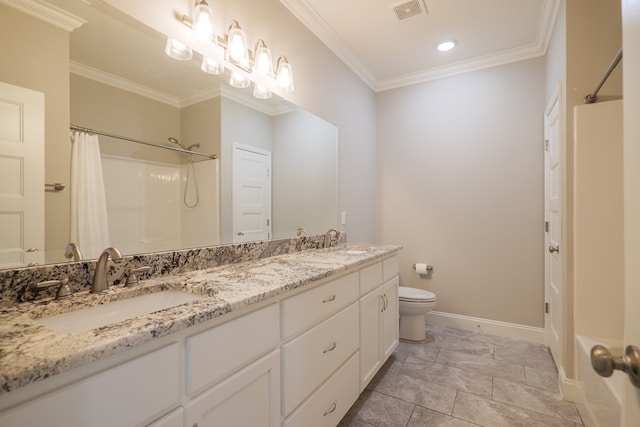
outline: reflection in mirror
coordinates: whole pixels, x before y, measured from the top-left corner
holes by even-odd
[[[320,234],[337,223],[337,127],[274,96],[263,101],[253,98],[251,89],[240,90],[228,87],[229,70],[219,78],[202,72],[198,60],[176,61],[163,54],[166,37],[96,1],[93,5],[70,0],[51,0],[53,4],[88,21],[70,35],[70,122],[78,126],[165,146],[189,148],[210,155],[217,155],[216,159],[150,147],[117,138],[98,135],[107,214],[109,245],[118,247],[123,254],[134,254],[261,239],[295,236],[300,227],[310,234]],[[70,239],[46,243],[60,250],[46,252],[46,263],[66,261],[64,251]],[[96,258],[100,249],[80,246],[84,259]],[[57,222],[70,221],[70,213],[58,211],[46,215],[58,215]],[[246,152],[261,161],[237,161]],[[70,183],[66,191],[74,191],[84,183]],[[46,150],[46,156],[61,156],[70,154]]]

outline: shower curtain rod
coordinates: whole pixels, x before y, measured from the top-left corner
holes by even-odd
[[[623,52],[622,48],[620,48],[616,55],[614,59],[609,66],[601,80],[596,88],[592,93],[585,96],[584,101],[587,105],[588,104],[596,102],[598,93],[604,84],[618,64],[622,58]]]
[[[72,130],[76,130],[105,136],[136,143],[155,147],[174,151],[206,157],[212,159],[217,159],[217,155],[213,154],[213,155],[206,154],[195,151],[186,150],[181,148],[174,147],[161,145],[147,142],[122,136],[106,132],[96,130],[71,124],[69,128]]]

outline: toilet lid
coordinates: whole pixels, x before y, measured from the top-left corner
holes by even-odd
[[[399,299],[406,301],[432,301],[436,299],[436,295],[432,292],[420,289],[408,287],[404,287],[400,286],[399,289]]]

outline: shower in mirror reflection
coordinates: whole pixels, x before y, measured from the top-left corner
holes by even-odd
[[[70,189],[71,201],[70,240],[82,248],[85,258],[95,258],[100,254],[103,248],[109,246],[109,232],[104,182],[98,136],[84,131],[74,130],[71,134],[72,151],[71,156],[71,184]]]
[[[195,174],[195,168],[192,156],[191,154],[188,154],[188,160],[186,180],[185,187],[183,195],[183,202],[187,208],[194,208],[198,205],[199,201],[199,193],[197,181],[197,178]],[[193,144],[186,146],[177,139],[173,137],[168,137],[169,142],[179,145],[183,150],[190,151],[194,148],[199,148],[201,144]],[[188,195],[190,186],[190,183],[195,193],[195,201],[190,203]]]

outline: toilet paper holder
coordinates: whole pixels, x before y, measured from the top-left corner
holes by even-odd
[[[433,266],[431,265],[427,265],[426,268],[426,270],[430,272],[431,271],[433,271]],[[413,270],[416,270],[416,264],[415,263],[413,264],[412,265]]]

